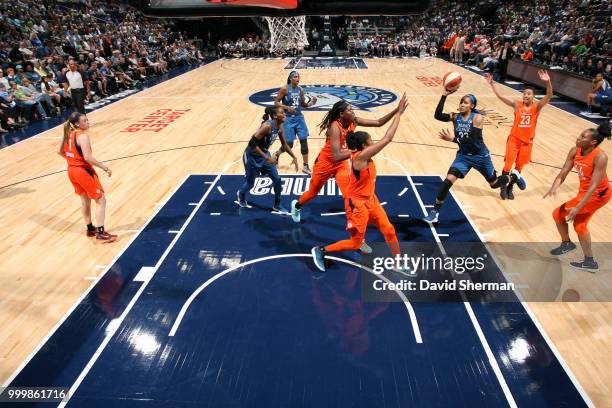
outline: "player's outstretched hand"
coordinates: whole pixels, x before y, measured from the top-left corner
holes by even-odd
[[[554,198],[556,195],[557,189],[555,187],[551,187],[547,193],[543,196],[543,198],[552,197]]]
[[[493,77],[490,73],[486,73],[485,72],[484,77],[487,82],[487,83],[492,84],[493,82]]]
[[[317,101],[317,100],[316,96],[312,96],[310,102],[310,106],[315,106]]]
[[[458,88],[454,90],[449,90],[444,87],[443,88],[443,95],[446,96],[447,96],[457,91]]]
[[[549,73],[545,70],[539,70],[538,73],[539,78],[543,81],[547,82],[550,81],[550,77]]]
[[[112,172],[110,168],[108,167],[107,166],[104,170],[110,178],[112,176]]]
[[[398,112],[400,115],[404,113],[408,104],[406,96],[406,94],[404,93],[401,98],[398,105]]]
[[[439,136],[442,140],[449,141],[453,141],[453,137],[449,131],[447,130],[449,129],[443,129],[443,130],[439,132]]]

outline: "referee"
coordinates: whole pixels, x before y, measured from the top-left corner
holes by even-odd
[[[72,100],[73,105],[79,113],[86,114],[85,107],[85,101],[86,91],[82,74],[77,70],[77,65],[75,61],[71,60],[69,64],[69,71],[65,75],[70,88]]]

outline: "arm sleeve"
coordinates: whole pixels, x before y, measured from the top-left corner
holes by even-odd
[[[446,99],[446,95],[442,95],[438,104],[435,111],[434,118],[440,121],[447,122],[451,121],[451,115],[442,112],[444,107],[444,104]]]
[[[482,134],[484,129],[480,128],[473,127],[470,132],[470,141],[473,143],[481,142],[483,139]]]

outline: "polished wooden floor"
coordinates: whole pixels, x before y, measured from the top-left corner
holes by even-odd
[[[258,127],[263,109],[247,101],[250,94],[286,83],[285,61],[277,60],[217,61],[89,114],[94,155],[112,168],[113,176],[100,175],[108,197],[107,227],[120,235],[120,242],[107,245],[97,244],[84,236],[78,201],[67,178],[65,161],[55,153],[62,135],[59,127],[0,151],[0,187],[0,213],[0,380],[5,381],[86,290],[98,273],[117,256],[157,207],[188,173],[217,173],[230,162],[239,159],[252,132]],[[593,124],[549,105],[540,114],[532,162],[524,172],[531,185],[512,202],[502,202],[475,171],[456,186],[455,193],[487,240],[499,242],[553,242],[559,240],[551,216],[552,209],[577,191],[577,176],[572,173],[556,199],[542,199],[579,132]],[[444,174],[456,152],[436,135],[445,124],[432,119],[441,88],[427,86],[416,78],[442,76],[450,67],[444,60],[368,60],[368,70],[302,70],[302,84],[347,84],[377,87],[409,95],[409,111],[404,117],[395,142],[383,151],[386,156],[404,164],[412,174]],[[612,406],[612,304],[595,301],[576,303],[530,303],[531,308],[597,407]],[[512,110],[499,101],[481,77],[453,65],[465,78],[460,91],[448,98],[447,110],[455,109],[461,94],[472,93],[478,96],[479,106],[489,111],[484,134],[497,168],[501,168],[505,142],[512,120]],[[604,272],[597,274],[571,272],[564,271],[562,288],[577,290],[583,299],[603,299],[611,294],[612,274]],[[120,132],[156,109],[191,109],[184,116],[159,132]],[[595,216],[591,224],[593,241],[605,242],[612,235],[612,205],[608,205]],[[324,142],[315,130],[324,112],[305,112],[311,133],[311,162]],[[376,160],[380,174],[403,174],[403,170],[388,160]],[[375,117],[393,109],[391,104],[372,112],[357,111],[358,116]],[[600,263],[610,271],[611,253],[599,254]],[[244,170],[240,164],[229,167],[228,174],[240,174]],[[503,87],[503,94],[518,97],[518,92]],[[612,143],[606,142],[601,146],[612,156]],[[375,138],[381,137],[385,129],[372,129]],[[286,157],[280,171],[290,172]],[[612,176],[612,160],[607,171]]]

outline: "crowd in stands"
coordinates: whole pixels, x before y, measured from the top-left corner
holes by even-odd
[[[244,57],[270,57],[270,45],[269,40],[248,33],[245,37],[241,37],[234,41],[227,39],[218,41],[215,52],[217,57],[224,58],[237,57],[235,58]]]
[[[370,56],[415,56],[434,55],[438,52],[448,54],[454,62],[478,65],[482,69],[498,72],[504,77],[503,67],[509,56],[535,62],[555,68],[576,72],[591,77],[602,71],[609,79],[612,66],[612,3],[605,0],[549,0],[501,2],[493,2],[494,12],[486,16],[477,8],[486,6],[479,2],[470,6],[467,1],[437,1],[432,8],[422,15],[379,19],[365,18],[347,18],[345,25],[351,33],[347,36],[346,45],[351,53]],[[393,32],[381,33],[389,27],[394,28]]]
[[[215,49],[215,55],[220,58],[237,58],[260,57],[269,57],[281,55],[294,57],[304,55],[305,44],[299,40],[292,44],[288,44],[284,50],[273,54],[271,50],[270,42],[268,36],[261,37],[249,34],[244,37],[241,37],[235,42],[229,39],[223,40],[219,40]]]
[[[14,0],[0,2],[0,132],[22,127],[33,119],[43,120],[56,115],[74,102],[69,79],[72,71],[78,72],[82,81],[84,101],[92,101],[118,91],[136,86],[141,82],[157,75],[162,75],[175,66],[195,64],[203,60],[204,56],[194,43],[186,40],[183,34],[174,31],[169,23],[145,18],[133,8],[111,1],[88,1],[75,4],[59,3],[55,1]]]

